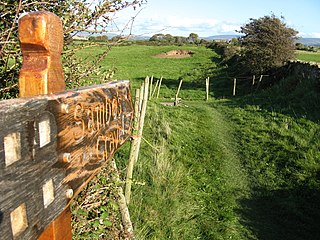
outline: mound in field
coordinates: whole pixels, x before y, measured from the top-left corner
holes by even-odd
[[[189,50],[174,50],[164,53],[159,54],[154,57],[158,58],[182,58],[193,57],[191,56],[195,53],[193,51]]]

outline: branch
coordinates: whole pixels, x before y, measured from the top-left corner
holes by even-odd
[[[10,30],[6,40],[4,44],[1,49],[0,54],[1,57],[3,51],[5,47],[8,42],[14,28],[19,14],[21,8],[22,2],[22,0],[19,0],[18,8],[16,12],[14,20],[12,24],[12,26]]]

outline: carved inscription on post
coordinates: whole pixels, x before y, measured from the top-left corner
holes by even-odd
[[[120,81],[77,90],[73,90],[59,94],[27,98],[23,98],[0,101],[0,238],[5,240],[18,239],[37,239],[43,230],[69,205],[71,200],[81,189],[113,155],[118,148],[123,144],[130,135],[133,111],[128,81]]]
[[[58,149],[61,160],[66,164],[67,174],[66,181],[74,190],[85,184],[88,177],[98,170],[102,163],[111,158],[114,153],[126,140],[130,134],[133,111],[129,89],[123,85],[115,83],[113,87],[105,88],[95,88],[88,91],[83,91],[80,93],[75,93],[62,99],[60,103],[54,102],[60,106],[54,107],[60,111],[57,114],[58,128]]]

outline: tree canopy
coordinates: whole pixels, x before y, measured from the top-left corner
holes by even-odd
[[[90,67],[89,63],[84,66],[83,61],[74,57],[74,51],[67,45],[70,41],[71,37],[79,32],[96,33],[105,33],[109,24],[112,20],[114,13],[128,7],[136,8],[147,1],[145,0],[131,0],[125,1],[115,0],[102,0],[98,1],[88,0],[45,0],[41,1],[31,0],[8,0],[4,1],[0,1],[0,10],[1,14],[0,23],[0,98],[4,98],[13,97],[17,92],[17,82],[19,70],[21,66],[21,56],[18,39],[18,29],[17,22],[22,13],[43,10],[52,12],[59,16],[63,23],[66,47],[64,49],[64,69],[66,82],[70,81],[77,82],[81,78],[89,76],[97,71],[97,61],[103,59],[103,56],[97,56]],[[106,54],[107,51],[102,54]]]
[[[270,16],[266,16],[256,19],[251,18],[250,22],[241,27],[240,33],[245,34],[240,38],[241,50],[242,48],[241,57],[242,63],[248,68],[251,73],[256,74],[261,74],[273,68],[283,66],[288,61],[294,58],[295,50],[295,40],[298,33],[297,31],[289,27],[284,22],[284,17],[279,18],[274,15]]]

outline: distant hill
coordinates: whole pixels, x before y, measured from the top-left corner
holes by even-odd
[[[304,45],[309,46],[315,46],[320,47],[320,38],[300,38],[296,41]],[[202,38],[202,39],[209,40],[231,40],[231,39],[240,37],[242,35],[213,35],[215,36],[203,37]]]
[[[203,37],[202,38],[202,39],[209,40],[231,40],[231,39],[240,37],[242,35],[213,35],[215,36]]]
[[[296,41],[304,45],[309,46],[313,46],[320,47],[320,38],[301,38]]]

